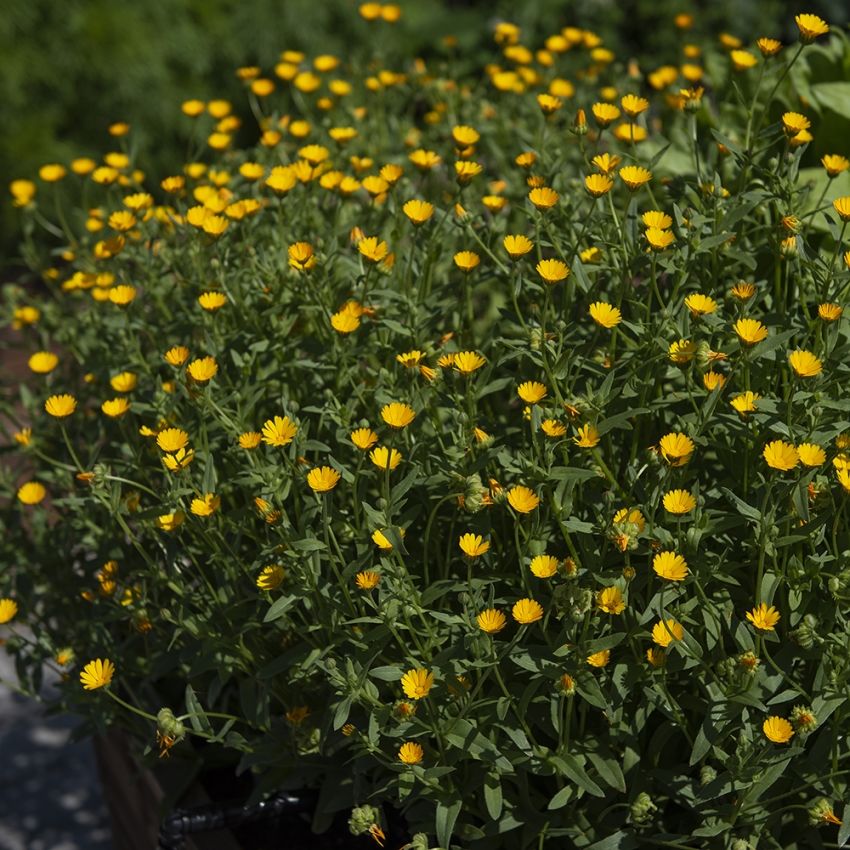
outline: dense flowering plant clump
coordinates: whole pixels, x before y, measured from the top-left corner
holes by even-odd
[[[7,507],[1,516],[0,635],[16,658],[23,690],[36,691],[44,662],[62,669],[61,702],[99,727],[122,723],[153,753],[181,759],[194,735],[254,775],[258,794],[300,785],[322,786],[317,824],[348,808],[352,832],[385,841],[389,808],[400,809],[416,848],[815,847],[847,844],[850,699],[850,332],[844,310],[850,293],[848,149],[831,151],[817,169],[800,169],[829,100],[795,89],[812,51],[847,51],[818,16],[800,13],[797,45],[764,36],[748,47],[732,34],[698,46],[690,15],[676,17],[683,53],[669,65],[622,63],[595,33],[569,24],[532,45],[514,23],[496,23],[494,54],[475,72],[385,52],[379,60],[284,51],[275,69],[239,68],[251,114],[224,100],[182,104],[197,149],[181,167],[155,177],[137,171],[126,133],[106,160],[48,164],[10,187],[46,296],[8,286],[3,314],[27,368],[14,404],[3,402],[16,473],[0,480]],[[361,5],[363,27],[404,25],[397,5]],[[55,208],[50,183],[79,186],[79,207]]]

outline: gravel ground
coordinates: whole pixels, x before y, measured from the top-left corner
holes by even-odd
[[[74,720],[61,717],[45,717],[41,705],[14,694],[0,683],[0,837],[0,850],[109,850],[112,846],[108,817],[102,796],[91,742],[68,743]],[[8,658],[0,650],[0,679],[14,681],[14,673]]]

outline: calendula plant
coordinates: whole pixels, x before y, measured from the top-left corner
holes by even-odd
[[[592,31],[567,25],[538,45],[523,43],[518,26],[497,24],[494,53],[464,73],[391,53],[398,6],[361,5],[384,57],[283,54],[273,73],[240,68],[259,141],[244,148],[236,109],[225,101],[183,103],[197,146],[182,170],[153,179],[135,172],[130,143],[104,163],[44,166],[40,185],[21,179],[12,186],[46,290],[43,298],[7,287],[7,313],[33,374],[5,404],[19,475],[6,474],[0,616],[24,691],[35,691],[44,662],[63,670],[60,702],[99,730],[116,723],[137,737],[141,750],[190,760],[227,750],[254,777],[257,797],[283,787],[318,787],[317,830],[345,811],[352,831],[385,842],[391,808],[406,817],[412,847],[813,848],[847,844],[850,563],[850,344],[844,308],[850,289],[848,151],[835,149],[805,171],[819,121],[792,83],[813,50],[847,58],[846,39],[813,14],[798,14],[799,42],[785,46],[767,34],[751,46],[727,35],[698,47],[689,15],[676,18],[684,55],[668,66],[623,64]],[[79,181],[80,205],[52,216],[51,181]],[[39,223],[63,232],[49,259]]]

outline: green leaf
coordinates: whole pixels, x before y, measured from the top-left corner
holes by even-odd
[[[568,785],[558,791],[551,799],[547,807],[549,810],[553,810],[564,807],[571,798],[574,789]]]
[[[346,722],[350,712],[352,701],[351,695],[339,702],[336,708],[333,719],[333,728],[335,731],[340,729]]]
[[[549,477],[556,480],[566,481],[567,480],[588,480],[597,476],[597,472],[593,470],[573,467],[554,467],[549,472]]]
[[[725,487],[719,488],[727,498],[738,510],[742,515],[756,522],[761,521],[761,512],[741,499],[729,489]]]
[[[587,774],[583,766],[576,757],[569,754],[562,756],[555,756],[550,759],[551,762],[561,773],[569,778],[585,791],[593,796],[604,797],[605,793]]]
[[[484,786],[484,796],[485,804],[488,814],[493,821],[497,821],[501,815],[503,804],[503,800],[501,783],[499,775],[494,773],[489,773],[485,779]]]
[[[185,701],[190,723],[195,731],[212,733],[212,727],[191,685],[187,684],[185,691]]]
[[[631,834],[626,833],[621,830],[611,835],[586,847],[585,850],[635,850],[640,847],[639,841]]]
[[[612,756],[604,757],[600,753],[592,752],[588,752],[587,756],[604,782],[612,788],[624,793],[626,790],[625,779],[619,765]]]
[[[399,681],[402,677],[404,673],[403,668],[396,666],[381,666],[370,669],[368,676],[384,681]]]
[[[440,846],[446,848],[450,848],[452,835],[457,818],[462,806],[462,799],[456,799],[448,804],[442,801],[438,802],[436,810],[436,827],[437,839]]]
[[[289,595],[280,598],[273,603],[268,610],[264,618],[264,623],[272,622],[283,616],[296,602],[298,597],[294,595]]]

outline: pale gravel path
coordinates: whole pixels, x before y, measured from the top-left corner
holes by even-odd
[[[68,739],[75,724],[73,718],[45,717],[42,705],[14,694],[0,684],[0,850],[111,850],[112,846],[108,817],[102,797],[92,746],[89,741],[69,743]],[[14,672],[9,658],[0,648],[0,679],[15,680]]]

